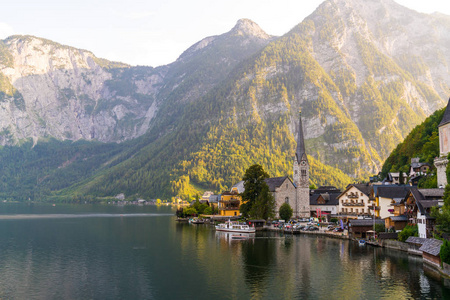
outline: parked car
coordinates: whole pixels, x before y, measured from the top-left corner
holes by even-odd
[[[309,229],[309,231],[318,231],[319,229],[319,227],[315,226],[311,226]]]
[[[332,231],[337,232],[343,232],[343,229],[339,227],[336,228]]]

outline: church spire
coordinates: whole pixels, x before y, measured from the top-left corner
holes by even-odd
[[[297,162],[299,162],[302,160],[307,160],[304,141],[302,124],[301,115],[301,109],[299,112],[299,122],[298,137],[297,141],[296,158]]]

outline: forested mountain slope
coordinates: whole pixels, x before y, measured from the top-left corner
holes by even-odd
[[[39,181],[40,188],[46,187],[49,194],[109,196],[121,193],[144,197],[191,195],[202,189],[224,190],[239,180],[248,166],[254,163],[261,163],[271,176],[291,175],[299,109],[302,113],[307,152],[310,156],[312,181],[316,184],[333,184],[341,187],[376,173],[391,150],[418,124],[434,111],[444,106],[450,82],[450,16],[421,14],[403,7],[390,0],[327,0],[312,14],[286,34],[277,38],[269,36],[250,20],[240,20],[230,32],[205,39],[189,48],[172,64],[156,68],[127,66],[98,59],[92,53],[32,37],[11,37],[1,42],[0,53],[2,144],[17,145],[28,139],[52,138],[75,141],[81,139],[122,144],[106,144],[109,150],[93,164],[63,185],[54,186],[52,182],[82,163],[86,154],[94,161],[97,154],[87,148],[77,147],[65,163],[56,169],[48,168],[48,176]],[[41,147],[57,147],[58,141],[42,142]],[[32,144],[23,145],[33,152]]]

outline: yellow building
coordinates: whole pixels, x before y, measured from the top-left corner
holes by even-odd
[[[241,197],[238,192],[237,188],[233,187],[231,191],[227,191],[223,193],[222,194],[219,203],[219,214],[222,216],[239,216],[240,214],[239,210],[241,203]]]

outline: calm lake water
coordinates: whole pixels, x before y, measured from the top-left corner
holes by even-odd
[[[0,204],[0,299],[384,299],[418,299],[427,298],[450,299],[450,283],[424,270],[422,260],[397,251],[370,247],[361,247],[352,242],[335,239],[304,235],[294,236],[283,236],[272,234],[257,235],[255,239],[241,241],[228,239],[222,235],[217,235],[210,225],[177,224],[173,215],[174,211],[168,207],[65,205],[36,205]]]

